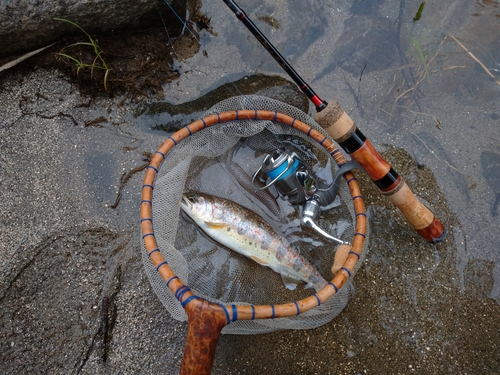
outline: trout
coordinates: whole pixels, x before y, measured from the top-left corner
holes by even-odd
[[[299,283],[306,282],[306,287],[314,287],[316,291],[320,290],[328,283],[313,266],[282,236],[277,233],[271,226],[255,213],[231,201],[222,198],[196,193],[182,194],[181,209],[208,235],[216,241],[232,250],[253,260],[259,264],[270,268],[281,275],[286,287],[293,291]]]

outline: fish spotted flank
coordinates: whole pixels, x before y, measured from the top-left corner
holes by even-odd
[[[283,237],[276,232],[271,226],[255,213],[231,201],[222,198],[196,193],[183,194],[181,207],[203,231],[216,241],[264,266],[268,267],[281,275],[287,288],[294,290],[297,284],[303,282],[307,283],[307,287],[313,286],[316,291],[320,290],[328,283],[311,264]]]

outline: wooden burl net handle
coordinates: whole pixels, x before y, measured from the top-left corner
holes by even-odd
[[[362,134],[353,121],[345,112],[336,100],[328,101],[328,105],[314,116],[315,121],[355,160],[362,166],[365,171],[382,192],[395,206],[399,208],[410,224],[424,239],[431,243],[438,243],[446,238],[446,230],[440,222],[429,209],[418,200],[405,182],[391,166],[375,149],[371,142]]]
[[[344,177],[350,192],[355,214],[355,231],[350,249],[342,266],[324,288],[312,295],[297,301],[273,305],[240,305],[236,304],[226,305],[210,302],[197,295],[177,276],[163,256],[155,237],[153,222],[153,191],[156,177],[164,160],[179,142],[208,127],[230,121],[241,120],[266,120],[288,126],[304,133],[326,150],[339,166],[347,162],[329,137],[297,119],[278,112],[255,110],[239,110],[219,113],[207,116],[190,124],[173,134],[166,140],[153,157],[145,173],[140,213],[142,238],[149,258],[170,290],[181,304],[188,316],[188,330],[185,349],[181,369],[181,374],[201,375],[210,373],[220,332],[226,325],[239,320],[270,319],[299,315],[320,305],[337,293],[351,275],[361,254],[366,235],[367,220],[363,198],[357,181],[352,172],[345,173]]]

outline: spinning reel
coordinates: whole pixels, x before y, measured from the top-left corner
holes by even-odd
[[[294,151],[283,148],[275,151],[271,154],[266,155],[261,166],[253,175],[252,182],[255,187],[255,179],[262,170],[271,181],[259,190],[269,189],[272,185],[276,188],[282,198],[288,201],[293,205],[301,205],[301,224],[311,228],[326,238],[339,244],[351,244],[329,234],[317,225],[315,221],[319,215],[320,211],[326,209],[334,200],[338,192],[340,179],[343,174],[355,168],[360,168],[359,164],[354,161],[350,161],[341,166],[333,178],[333,182],[327,185],[317,180],[307,166]]]

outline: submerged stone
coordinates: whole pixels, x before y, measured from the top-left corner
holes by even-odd
[[[307,98],[295,84],[279,76],[268,76],[258,74],[242,78],[230,84],[225,84],[192,101],[176,105],[168,102],[154,102],[143,107],[135,114],[139,122],[148,124],[151,128],[168,132],[174,132],[194,121],[201,117],[203,113],[216,104],[227,98],[239,95],[247,95],[254,94],[267,96],[273,99],[278,100],[298,108],[307,113],[309,106],[309,102]]]

